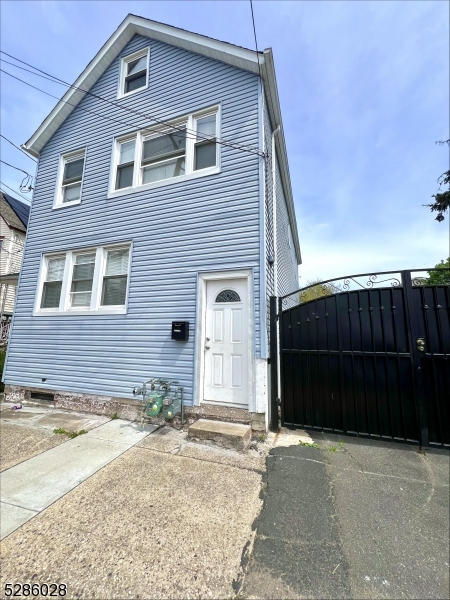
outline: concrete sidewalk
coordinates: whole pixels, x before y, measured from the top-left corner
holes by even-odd
[[[143,426],[120,420],[114,420],[101,425],[85,434],[79,436],[20,463],[0,473],[0,540],[5,537],[59,499],[113,460],[128,450],[157,428],[150,425]]]
[[[0,555],[1,560],[0,589],[8,582],[47,583],[53,582],[66,583],[68,588],[67,598],[99,599],[148,598],[231,598],[240,587],[254,536],[253,524],[261,508],[260,490],[268,448],[238,452],[187,441],[186,432],[162,428],[147,436],[49,505],[53,484],[45,485],[36,502],[17,488],[13,477],[9,482],[8,500],[21,501],[23,507],[43,510],[2,540]],[[99,437],[118,421],[116,420],[30,459],[43,468],[52,463],[44,458],[73,442],[83,444],[88,437],[103,447],[126,447],[125,443]],[[40,476],[28,473],[28,483],[39,488]],[[3,472],[3,477],[16,469],[25,469],[26,461]],[[57,485],[63,485],[66,477],[62,468]],[[65,466],[70,473],[73,466],[69,460]]]
[[[262,512],[259,518],[253,555],[240,597],[272,599],[325,598],[380,598],[445,599],[449,597],[449,454],[444,452],[418,453],[418,448],[332,435],[313,434],[311,440],[321,448],[301,446],[295,438],[298,433],[291,435],[292,446],[274,448],[268,459],[267,489]]]

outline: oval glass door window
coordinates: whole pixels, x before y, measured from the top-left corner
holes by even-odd
[[[241,300],[239,295],[233,290],[222,290],[217,296],[215,301],[216,303],[225,302],[240,302]]]

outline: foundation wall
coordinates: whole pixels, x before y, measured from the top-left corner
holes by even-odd
[[[37,403],[49,405],[57,408],[82,412],[111,416],[115,414],[122,419],[132,421],[141,421],[141,402],[124,398],[103,396],[98,395],[62,392],[48,389],[18,386],[5,384],[4,402],[21,403]],[[248,410],[204,404],[199,406],[185,406],[185,416],[189,424],[201,418],[231,422],[250,424],[255,435],[265,433],[266,429],[265,413],[250,413]],[[53,395],[53,401],[41,400],[32,397],[34,393]],[[150,420],[156,423],[164,423],[164,419],[159,418]],[[179,424],[181,420],[177,417],[174,424]]]

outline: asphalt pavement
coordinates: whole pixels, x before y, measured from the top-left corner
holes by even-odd
[[[417,447],[323,434],[313,434],[309,442],[320,447],[300,445],[294,437],[294,445],[274,448],[267,460],[267,476],[263,508],[257,523],[257,534],[243,587],[238,595],[243,598],[403,598],[426,599],[449,598],[449,452],[419,453]]]

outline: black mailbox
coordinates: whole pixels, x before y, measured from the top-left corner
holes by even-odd
[[[172,322],[172,339],[176,340],[187,341],[189,338],[189,321],[178,321],[176,322]]]

